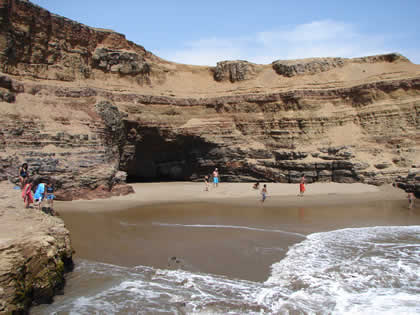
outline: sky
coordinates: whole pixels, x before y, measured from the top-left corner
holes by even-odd
[[[111,29],[125,35],[127,39],[132,41],[158,56],[167,60],[186,64],[215,66],[217,62],[225,60],[245,60],[260,64],[267,64],[280,59],[294,59],[314,57],[357,57],[394,52],[401,53],[415,63],[420,65],[420,0],[286,0],[164,0],[120,0],[74,0],[70,1],[52,0],[32,0],[32,2],[54,13],[93,27]]]

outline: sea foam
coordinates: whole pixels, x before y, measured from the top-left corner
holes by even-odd
[[[420,225],[407,227],[375,227],[339,230],[312,234],[289,250],[286,257],[280,262],[273,264],[270,277],[263,283],[234,279],[222,276],[198,273],[182,270],[164,270],[141,266],[130,268],[86,261],[78,262],[74,275],[77,279],[77,286],[67,287],[64,297],[51,305],[35,309],[33,314],[51,314],[65,312],[72,314],[115,314],[119,313],[134,314],[262,314],[302,313],[306,314],[323,313],[346,314],[415,314],[420,312],[420,302],[418,298],[420,285],[419,273],[420,255]],[[87,291],[83,289],[102,277],[107,278],[106,283]]]

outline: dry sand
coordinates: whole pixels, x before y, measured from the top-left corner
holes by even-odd
[[[254,206],[260,198],[260,192],[252,188],[253,183],[222,183],[215,189],[211,184],[208,191],[204,191],[204,183],[188,182],[163,182],[159,183],[140,183],[132,184],[136,193],[125,196],[114,197],[104,200],[100,199],[94,200],[80,200],[69,202],[57,202],[57,210],[104,211],[120,210],[145,205],[180,202],[211,202]],[[406,198],[406,194],[402,190],[386,185],[380,187],[358,183],[351,184],[335,183],[317,183],[305,185],[307,190],[304,197],[297,197],[299,188],[298,184],[267,183],[268,197],[264,205],[265,207],[292,206],[307,206],[341,204],[351,203],[355,201],[392,200],[400,200]]]

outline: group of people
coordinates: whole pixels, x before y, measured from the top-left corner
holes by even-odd
[[[218,187],[219,181],[219,175],[218,168],[215,168],[215,169],[212,174],[213,183],[213,187],[215,188]],[[209,182],[210,178],[207,174],[204,178],[205,186],[205,191],[209,191]]]
[[[41,209],[42,201],[47,201],[47,205],[51,211],[53,209],[54,191],[54,187],[52,179],[45,180],[41,179],[34,179],[29,177],[28,164],[24,162],[18,171],[20,183],[20,187],[22,191],[22,197],[24,201],[25,208],[29,208],[32,203],[36,205],[38,209]]]
[[[51,180],[45,181],[40,180],[36,182],[29,177],[28,164],[24,162],[19,169],[18,174],[19,175],[20,187],[22,191],[22,196],[27,209],[31,203],[35,203],[40,210],[41,204],[45,199],[46,200],[51,210],[53,206],[54,194],[54,187]],[[215,168],[211,175],[213,184],[213,188],[217,188],[219,183],[219,173],[218,168]],[[298,196],[303,197],[305,192],[305,186],[306,182],[304,174],[301,174],[301,177],[299,187],[299,192]],[[264,203],[268,193],[266,183],[261,190],[261,202]],[[409,208],[412,209],[414,205],[414,201],[415,197],[413,193],[408,192]],[[210,176],[206,175],[204,178],[205,186],[205,191],[209,191],[210,180]],[[259,182],[256,182],[252,188],[259,191]]]
[[[306,182],[304,174],[302,174],[301,177],[299,187],[299,192],[298,196],[303,197],[305,190],[305,184]],[[268,192],[267,190],[267,186],[268,185],[264,184],[262,189],[261,190],[261,201],[263,204],[265,200],[266,200]],[[252,187],[253,189],[258,190],[259,190],[259,182],[256,182]]]
[[[301,174],[301,177],[299,187],[299,192],[298,196],[302,197],[304,196],[306,180],[304,174]],[[217,168],[216,167],[212,174],[213,182],[213,186],[214,188],[218,187],[219,181],[219,173]],[[262,190],[261,188],[261,200],[260,200],[263,204],[265,200],[266,200],[268,192],[266,183],[265,185],[264,183]],[[204,190],[209,192],[210,178],[207,174],[204,178],[205,186]],[[253,189],[258,190],[259,190],[259,182],[256,182],[252,187]]]

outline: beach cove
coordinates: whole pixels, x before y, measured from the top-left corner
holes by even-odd
[[[310,312],[314,311],[344,313],[362,306],[373,311],[379,311],[383,306],[370,304],[364,299],[354,300],[355,291],[348,296],[333,294],[331,285],[352,291],[347,280],[352,278],[363,287],[359,293],[377,291],[376,285],[362,279],[378,277],[385,296],[392,297],[396,302],[388,307],[412,312],[420,307],[413,294],[419,280],[414,267],[418,267],[420,213],[417,207],[409,211],[405,192],[388,185],[379,187],[359,184],[318,183],[307,185],[307,195],[297,198],[298,185],[267,183],[269,197],[262,206],[258,191],[252,189],[252,183],[224,183],[206,193],[203,183],[174,182],[170,183],[134,183],[135,194],[102,200],[59,202],[57,208],[71,233],[72,244],[75,249],[76,269],[70,276],[63,296],[58,296],[52,305],[34,308],[33,314],[45,314],[57,311],[129,313],[142,310],[146,313],[220,313],[231,311],[246,314],[265,313],[269,314],[292,309]],[[313,301],[319,299],[317,290],[326,290],[318,304]],[[293,298],[297,294],[305,294],[302,300]],[[400,289],[389,289],[398,281]],[[400,254],[413,256],[409,262]],[[320,285],[327,277],[332,283]],[[382,296],[372,294],[371,302]],[[401,263],[407,263],[403,273]],[[392,252],[394,257],[387,261]]]

